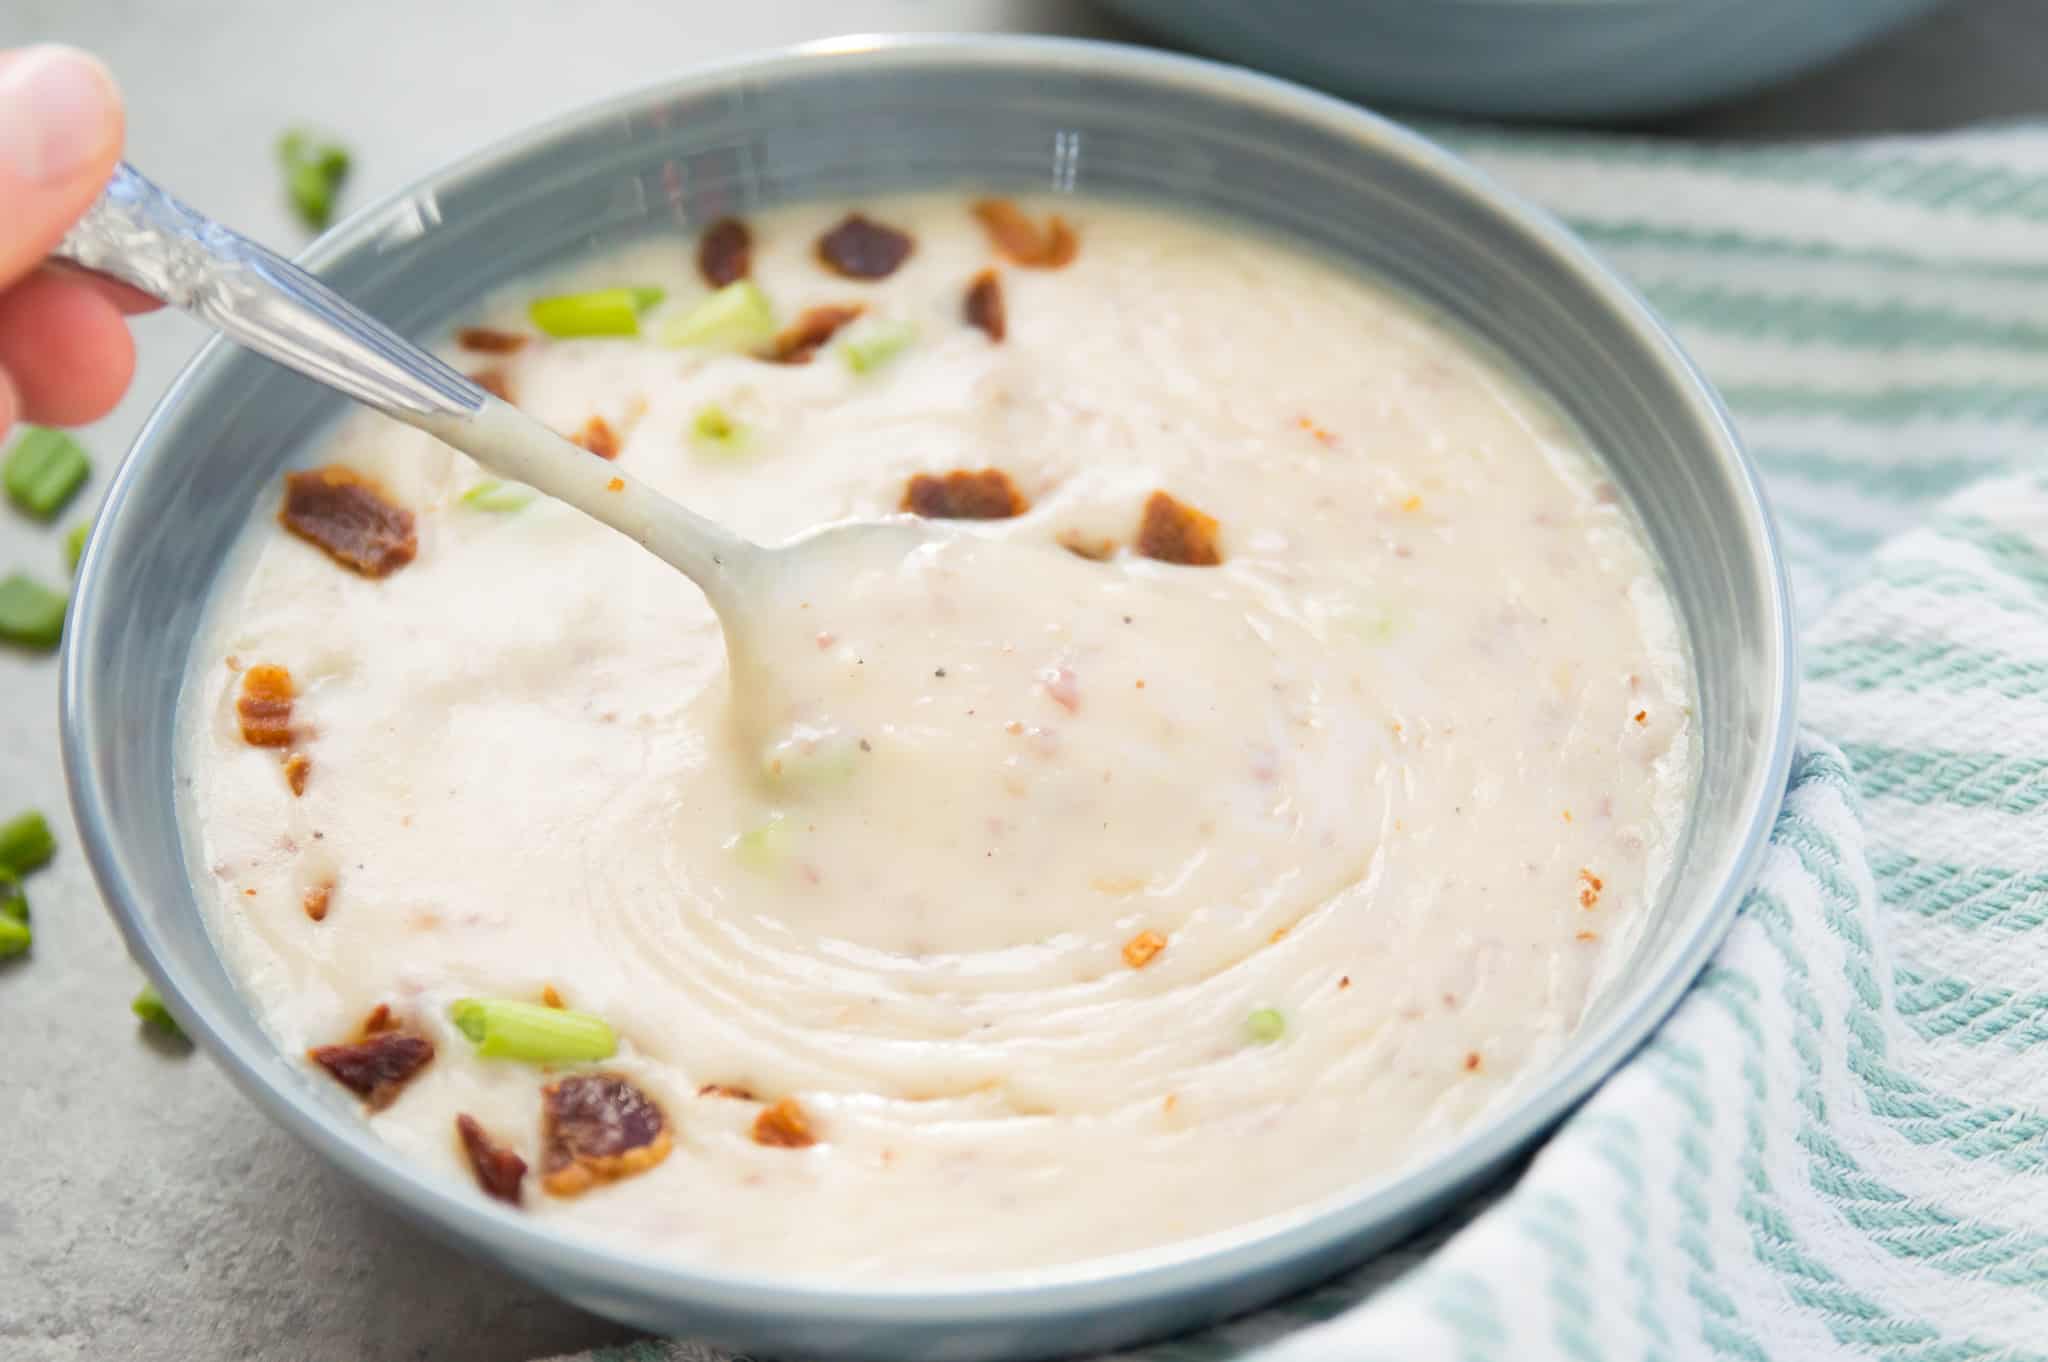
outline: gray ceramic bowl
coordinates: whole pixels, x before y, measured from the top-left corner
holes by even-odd
[[[223,343],[207,348],[165,398],[114,481],[85,555],[65,646],[61,719],[74,807],[97,879],[131,947],[188,1031],[264,1110],[374,1194],[436,1232],[591,1310],[642,1326],[780,1355],[891,1359],[1020,1358],[1089,1350],[1208,1323],[1324,1277],[1423,1224],[1556,1121],[1664,1017],[1722,935],[1765,836],[1787,772],[1792,683],[1785,585],[1755,479],[1715,397],[1642,303],[1562,229],[1422,140],[1352,107],[1255,75],[1140,50],[1052,40],[927,39],[836,43],[702,71],[518,136],[363,212],[316,244],[303,262],[399,329],[424,335],[505,280],[637,236],[786,200],[937,186],[1138,195],[1261,226],[1400,282],[1489,338],[1560,399],[1605,451],[1668,568],[1697,660],[1703,779],[1672,884],[1624,974],[1551,1074],[1424,1164],[1319,1205],[1160,1254],[995,1280],[835,1288],[648,1263],[555,1233],[411,1166],[373,1136],[345,1094],[272,1046],[217,955],[194,897],[173,798],[173,714],[203,605],[232,542],[276,491],[280,470],[339,409],[338,399]]]
[[[1834,58],[1937,4],[1941,0],[1261,0],[1104,0],[1105,7],[1174,42],[1359,98],[1417,110],[1492,117],[1621,118],[1667,113],[1753,90]]]

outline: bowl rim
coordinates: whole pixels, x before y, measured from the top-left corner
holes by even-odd
[[[82,697],[103,685],[82,639],[100,631],[102,530],[120,516],[147,457],[189,415],[186,399],[231,348],[220,336],[201,346],[152,410],[111,483],[83,557],[61,661],[59,730],[70,800],[88,862],[130,951],[188,1031],[270,1117],[370,1191],[463,1245],[516,1249],[512,1265],[569,1294],[579,1287],[723,1313],[772,1314],[789,1324],[967,1327],[1135,1304],[1136,1300],[1199,1292],[1325,1253],[1442,1202],[1539,1137],[1588,1095],[1669,1015],[1721,940],[1757,868],[1790,771],[1795,723],[1795,643],[1786,569],[1760,479],[1716,393],[1640,296],[1552,216],[1427,139],[1362,108],[1281,80],[1217,62],[1105,41],[1037,35],[850,34],[706,63],[540,121],[434,170],[352,214],[295,258],[311,272],[377,242],[403,206],[551,144],[668,100],[815,70],[820,62],[857,63],[882,71],[932,66],[1074,70],[1251,105],[1356,141],[1485,199],[1611,311],[1687,396],[1686,420],[1730,472],[1748,522],[1744,527],[1769,591],[1764,631],[1772,729],[1741,801],[1751,812],[1710,878],[1718,886],[1660,979],[1586,1036],[1544,1078],[1420,1162],[1301,1207],[1153,1250],[1022,1272],[851,1286],[644,1259],[518,1215],[403,1157],[354,1117],[346,1121],[269,1081],[260,1068],[279,1056],[232,1039],[169,967],[113,840],[109,793],[93,775]]]

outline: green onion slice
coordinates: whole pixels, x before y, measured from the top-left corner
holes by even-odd
[[[661,301],[664,296],[662,289],[646,287],[619,287],[577,294],[559,295],[535,300],[529,306],[529,314],[536,327],[549,336],[566,338],[639,335],[641,314]]]
[[[605,1059],[617,1052],[616,1034],[607,1022],[588,1014],[514,1000],[466,998],[457,1001],[450,1006],[450,1020],[474,1043],[478,1055],[541,1064],[586,1062]]]
[[[0,917],[8,918],[26,924],[30,919],[29,902],[19,880],[12,871],[0,867]]]
[[[0,580],[0,641],[41,649],[52,649],[60,642],[68,599],[19,572]]]
[[[736,454],[742,451],[748,442],[748,432],[745,426],[736,420],[723,408],[716,404],[708,404],[698,411],[691,425],[690,432],[693,443],[706,451],[724,454]]]
[[[285,176],[287,197],[295,213],[310,230],[323,230],[332,219],[335,199],[352,166],[349,152],[337,144],[318,140],[304,130],[292,130],[280,137],[277,154]]]
[[[55,853],[55,840],[42,813],[32,810],[23,813],[0,825],[0,867],[15,877],[23,876],[48,862]]]
[[[131,1011],[144,1022],[171,1037],[183,1038],[183,1032],[153,985],[145,984],[131,1001]]]
[[[75,575],[91,528],[91,521],[85,521],[74,526],[66,535],[64,542],[64,549],[68,571]]]
[[[82,447],[65,432],[30,426],[7,457],[1,476],[9,499],[29,514],[45,521],[53,519],[90,476],[91,464]]]
[[[666,319],[656,337],[665,346],[731,350],[748,349],[772,339],[775,331],[774,312],[765,294],[751,279],[740,279],[710,294],[685,313]]]
[[[9,916],[0,916],[0,959],[5,959],[25,953],[32,944],[32,930],[27,923]]]
[[[848,367],[856,374],[866,374],[889,362],[909,346],[916,338],[917,330],[914,324],[906,321],[890,321],[877,320],[857,326],[839,348]]]
[[[794,834],[779,813],[763,824],[739,835],[731,844],[733,852],[743,866],[756,873],[771,874],[781,871],[786,865],[794,848]]]
[[[1286,1024],[1284,1016],[1277,1008],[1261,1008],[1250,1013],[1247,1019],[1247,1034],[1254,1043],[1269,1044],[1279,1040],[1285,1034]]]
[[[462,503],[483,511],[496,512],[512,512],[523,508],[535,500],[537,494],[532,488],[520,483],[490,479],[478,483],[463,493],[459,499]]]

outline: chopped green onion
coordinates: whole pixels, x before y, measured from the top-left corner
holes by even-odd
[[[709,295],[685,313],[665,320],[656,337],[662,345],[730,350],[746,349],[771,339],[775,330],[773,308],[759,286],[749,279],[739,279]]]
[[[1365,642],[1376,646],[1388,643],[1399,633],[1405,621],[1404,612],[1394,606],[1382,603],[1360,604],[1340,616],[1351,632]]]
[[[145,984],[131,1002],[131,1011],[145,1023],[174,1038],[183,1038],[182,1030],[153,985]]]
[[[90,476],[91,464],[82,447],[71,437],[60,431],[30,426],[5,460],[4,485],[10,500],[32,516],[47,521],[53,519]]]
[[[849,368],[856,374],[865,374],[882,366],[908,347],[916,338],[917,330],[914,324],[906,321],[878,321],[858,326],[839,349]]]
[[[1261,1008],[1252,1012],[1247,1019],[1247,1034],[1254,1043],[1269,1044],[1279,1040],[1285,1032],[1286,1027],[1285,1018],[1279,1010],[1272,1008]]]
[[[450,1006],[450,1017],[459,1030],[475,1044],[478,1055],[542,1064],[592,1061],[606,1059],[616,1053],[616,1036],[610,1024],[592,1015],[516,1000],[465,998]]]
[[[64,549],[68,571],[75,575],[91,528],[92,521],[85,521],[74,526],[66,535],[64,542]]]
[[[347,150],[337,144],[315,140],[312,135],[301,130],[292,130],[280,139],[277,150],[278,158],[285,174],[287,194],[292,207],[304,224],[313,231],[324,229],[332,218],[334,202],[351,166],[351,157]]]
[[[642,287],[620,287],[577,294],[561,295],[534,300],[529,307],[529,314],[536,327],[549,336],[564,338],[607,336],[638,336],[640,328],[639,320],[642,313],[660,302],[664,295],[662,289]]]
[[[0,916],[0,959],[5,959],[25,953],[32,944],[32,929],[27,923],[9,916]]]
[[[533,489],[521,483],[491,479],[478,483],[462,494],[461,502],[480,510],[494,512],[510,512],[519,510],[530,504],[537,495]]]
[[[32,810],[21,814],[0,826],[0,867],[16,877],[23,876],[48,862],[55,853],[55,840],[43,815]]]
[[[721,407],[715,404],[708,404],[697,413],[691,427],[691,435],[694,443],[707,450],[728,455],[741,452],[748,441],[746,428]]]
[[[12,871],[0,867],[0,917],[8,918],[26,924],[30,918],[29,902],[19,880]]]
[[[19,572],[0,580],[0,641],[43,649],[52,649],[60,642],[68,599]]]
[[[731,845],[735,855],[743,866],[757,873],[770,874],[779,872],[786,864],[793,849],[794,836],[779,813],[765,823],[738,836]]]
[[[823,740],[809,737],[796,737],[777,743],[769,749],[763,760],[763,774],[772,782],[787,786],[822,788],[843,784],[852,779],[858,770],[863,752],[855,740],[839,734]]]

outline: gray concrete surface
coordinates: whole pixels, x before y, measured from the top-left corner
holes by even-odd
[[[369,1205],[244,1102],[203,1058],[145,1041],[125,1008],[137,981],[74,849],[56,755],[54,663],[0,649],[0,817],[29,804],[52,813],[66,843],[55,868],[33,881],[37,945],[31,959],[0,968],[0,1359],[42,1362],[272,1358],[309,1362],[522,1360],[620,1338],[623,1332],[465,1260]],[[1116,35],[1077,0],[864,0],[724,6],[640,0],[322,0],[0,0],[0,48],[42,38],[72,41],[103,53],[131,95],[131,157],[198,205],[282,248],[297,244],[270,170],[271,143],[284,124],[306,120],[340,130],[358,151],[357,203],[510,128],[714,55],[844,31],[1000,27]],[[2048,20],[2042,0],[1960,0],[1947,11],[1836,67],[1742,103],[1668,124],[1681,133],[1750,137],[1851,134],[2048,113],[2048,85],[2037,76]],[[198,338],[191,324],[160,316],[140,324],[141,372],[130,400],[86,436],[105,474]],[[0,565],[61,574],[60,535],[0,511]]]

